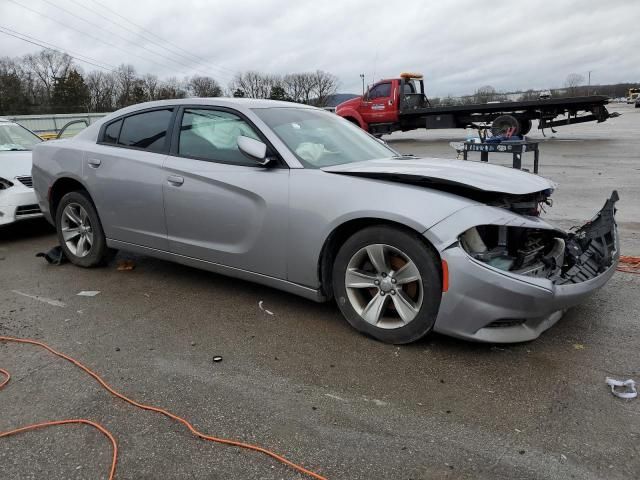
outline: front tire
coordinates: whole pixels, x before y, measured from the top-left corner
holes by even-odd
[[[388,226],[375,226],[366,228],[356,233],[345,242],[339,250],[334,263],[333,274],[333,287],[338,306],[349,323],[359,331],[386,343],[405,344],[418,340],[432,329],[436,319],[441,299],[442,285],[440,262],[435,252],[415,233]]]
[[[88,195],[81,191],[74,191],[63,196],[58,205],[56,212],[56,226],[59,242],[66,256],[72,264],[87,268],[94,267],[100,265],[108,258],[109,250],[106,244],[106,239],[96,209]]]

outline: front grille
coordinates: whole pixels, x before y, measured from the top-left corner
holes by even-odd
[[[32,177],[30,176],[21,176],[15,178],[22,183],[24,185],[30,188],[33,188],[33,184]]]
[[[30,205],[25,205],[17,207],[15,215],[17,216],[15,217],[37,214],[41,213],[41,211],[38,205],[36,204],[32,204]]]

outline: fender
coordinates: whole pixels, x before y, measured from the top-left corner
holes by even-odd
[[[361,116],[357,110],[350,108],[342,109],[338,112],[336,112],[338,115],[346,119],[348,117],[355,119],[358,124],[363,130],[368,131],[368,124],[363,120]]]

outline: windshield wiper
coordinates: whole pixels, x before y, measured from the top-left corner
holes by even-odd
[[[416,155],[412,154],[398,154],[400,155],[395,155],[391,158],[418,158]]]

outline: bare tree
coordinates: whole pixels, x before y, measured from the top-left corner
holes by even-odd
[[[171,77],[160,83],[158,90],[157,99],[166,99],[185,98],[187,95],[186,87],[183,83],[175,77]]]
[[[137,78],[136,72],[133,65],[126,65],[122,64],[118,69],[116,73],[117,84],[116,101],[116,107],[121,108],[135,103],[132,98],[134,84]]]
[[[150,101],[157,99],[157,95],[159,80],[157,76],[152,74],[147,74],[142,77],[142,86],[146,99]]]
[[[255,71],[248,71],[236,74],[229,86],[229,91],[233,92],[238,90],[238,89],[243,91],[246,97],[255,98],[269,98],[271,90],[274,86],[279,86],[282,82],[281,76],[265,74]]]
[[[114,102],[113,101],[115,86],[115,79],[114,75],[100,71],[92,71],[85,76],[85,80],[89,93],[89,107],[91,111],[98,112],[109,111],[113,109]]]
[[[188,80],[187,85],[189,94],[196,97],[218,97],[222,95],[222,89],[216,80],[207,76],[195,76]]]
[[[565,85],[570,95],[576,95],[578,91],[579,86],[583,85],[585,80],[584,76],[576,73],[570,73],[567,77],[565,81]]]
[[[336,93],[338,86],[338,80],[336,76],[330,73],[318,70],[313,75],[313,90],[314,98],[313,102],[316,106],[325,107],[330,96]]]
[[[25,65],[33,75],[42,88],[46,102],[50,101],[54,86],[57,79],[66,77],[68,71],[72,63],[72,58],[68,55],[59,51],[50,49],[44,49],[38,53],[24,56]]]
[[[301,74],[288,74],[283,77],[282,83],[282,87],[284,88],[287,99],[288,98],[292,101],[300,103],[303,96],[303,83],[301,78]]]
[[[474,101],[477,103],[486,103],[495,99],[496,95],[496,90],[493,86],[489,85],[485,85],[477,89],[475,93],[475,97]]]

